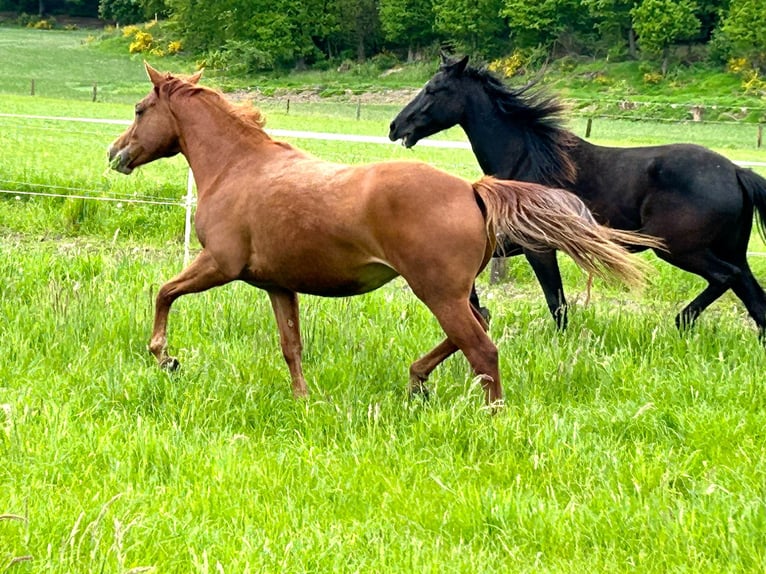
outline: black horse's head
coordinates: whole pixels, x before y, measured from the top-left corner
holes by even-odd
[[[401,139],[404,146],[409,148],[415,145],[419,140],[460,123],[464,109],[464,94],[462,93],[460,80],[468,62],[468,55],[459,60],[453,60],[442,53],[442,62],[439,69],[412,101],[407,104],[390,124],[389,138],[393,141]]]

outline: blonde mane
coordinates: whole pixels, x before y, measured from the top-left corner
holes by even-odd
[[[170,86],[168,94],[178,94],[187,97],[194,95],[201,95],[210,103],[226,110],[244,126],[255,129],[265,134],[264,129],[266,118],[262,111],[253,105],[252,100],[244,100],[240,102],[233,102],[227,99],[223,93],[216,89],[189,83],[183,78],[170,76],[168,79]]]

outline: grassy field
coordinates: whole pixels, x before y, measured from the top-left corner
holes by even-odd
[[[506,397],[506,407],[493,417],[484,410],[481,391],[461,355],[451,358],[433,374],[431,401],[409,400],[405,392],[408,364],[440,340],[439,326],[400,279],[369,295],[339,300],[302,297],[302,323],[310,399],[293,401],[268,297],[240,283],[178,300],[169,321],[169,346],[183,366],[173,375],[158,370],[146,349],[157,288],[182,266],[183,209],[179,206],[129,203],[133,199],[181,202],[187,172],[182,158],[159,161],[128,177],[106,171],[105,148],[123,126],[0,117],[0,189],[123,198],[110,202],[3,194],[0,202],[0,572],[535,572],[766,572],[766,401],[763,383],[764,351],[741,304],[729,293],[707,311],[693,331],[678,335],[672,317],[703,288],[702,280],[643,255],[655,269],[644,292],[630,292],[598,282],[586,306],[583,273],[562,256],[564,282],[573,307],[568,332],[556,333],[527,263],[512,259],[507,284],[490,285],[480,277],[481,295],[494,314],[490,334],[499,347]],[[763,161],[763,153],[720,125],[641,124],[597,121],[593,141],[626,145],[693,139],[737,159]],[[353,162],[400,157],[419,158],[473,179],[479,172],[470,152],[304,140],[294,142],[326,159]],[[269,127],[385,135],[390,105],[355,121],[353,103],[315,109],[269,107]],[[96,102],[60,96],[2,95],[0,113],[130,119],[133,101]],[[136,99],[148,89],[139,61],[122,61],[125,79],[136,70]],[[766,257],[752,256],[755,275],[766,282]],[[750,249],[766,250],[755,238]]]

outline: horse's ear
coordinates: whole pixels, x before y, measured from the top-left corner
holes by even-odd
[[[460,75],[465,69],[469,60],[469,56],[466,55],[458,61],[454,63],[452,67],[454,72]]]
[[[151,81],[155,87],[159,86],[165,79],[165,76],[152,67],[148,62],[144,61],[145,68],[148,75]]]
[[[187,79],[188,82],[192,84],[197,84],[199,81],[203,73],[204,69],[204,68],[198,71]]]
[[[460,75],[465,69],[467,65],[469,58],[468,54],[459,60],[455,60],[451,59],[448,55],[442,52],[442,61],[441,68],[447,71],[456,75]]]

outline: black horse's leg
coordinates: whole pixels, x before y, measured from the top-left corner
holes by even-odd
[[[741,268],[741,273],[737,280],[732,284],[732,288],[736,295],[740,298],[747,309],[750,315],[756,323],[759,331],[759,339],[762,344],[766,345],[766,294],[753,275],[746,261]]]
[[[717,283],[711,283],[691,302],[676,316],[675,320],[676,326],[680,331],[691,327],[702,312],[728,289],[728,285]]]
[[[558,329],[563,330],[567,325],[567,305],[563,290],[563,286],[555,250],[538,251],[524,250],[524,254],[531,266],[543,291],[549,309]]]
[[[483,318],[489,324],[491,317],[491,315],[488,308],[484,307],[481,307],[476,288],[475,282],[472,287],[469,299],[471,305]]]
[[[675,320],[677,328],[682,329],[690,327],[701,313],[731,287],[739,278],[741,274],[741,268],[721,259],[714,254],[709,249],[705,250],[679,255],[661,251],[656,252],[658,256],[671,264],[689,272],[699,275],[708,281],[709,285],[690,303],[677,315]]]

